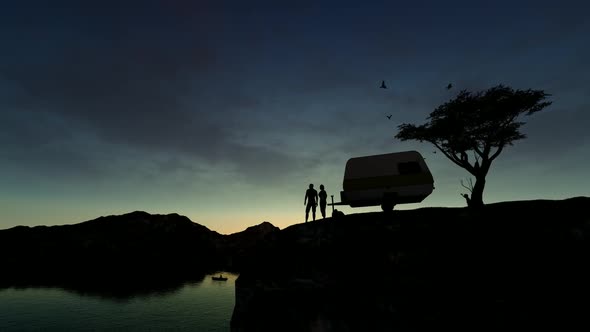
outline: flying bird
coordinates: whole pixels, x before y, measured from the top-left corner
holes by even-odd
[[[380,88],[384,89],[388,89],[387,88],[384,81],[382,81]]]
[[[389,115],[385,117],[389,118],[387,119],[391,119],[392,115]]]
[[[447,90],[450,90],[453,86],[450,82],[447,86]]]

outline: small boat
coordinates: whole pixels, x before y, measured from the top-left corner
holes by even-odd
[[[212,279],[216,281],[227,281],[228,278],[227,277],[223,277],[222,275],[217,276],[219,277],[213,276],[212,275]]]

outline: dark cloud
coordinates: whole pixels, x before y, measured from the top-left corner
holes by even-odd
[[[67,11],[83,16],[92,14],[91,22],[73,36],[58,29],[41,32],[42,27],[20,31],[24,37],[13,45],[0,64],[0,75],[3,79],[3,85],[21,90],[22,96],[10,100],[13,118],[22,117],[22,109],[27,109],[27,113],[36,123],[15,122],[18,133],[8,134],[11,140],[3,143],[13,146],[11,157],[27,165],[36,165],[35,161],[53,164],[62,169],[90,170],[92,165],[103,170],[101,159],[81,146],[63,143],[73,141],[81,133],[92,135],[99,141],[92,148],[105,149],[114,146],[124,147],[113,151],[112,160],[125,159],[124,151],[131,149],[143,151],[143,159],[158,160],[157,155],[175,155],[160,169],[181,168],[188,163],[230,167],[238,177],[244,177],[254,182],[265,179],[270,181],[300,166],[295,156],[263,146],[248,146],[235,139],[237,131],[255,132],[260,128],[240,128],[240,118],[246,117],[246,112],[259,104],[256,98],[241,91],[239,85],[231,85],[222,49],[218,49],[205,38],[199,21],[190,26],[191,35],[182,32],[175,24],[162,24],[155,32],[146,21],[155,12],[143,8],[143,17],[134,17],[129,9],[118,6],[108,7],[103,4],[98,7],[79,6],[67,7]],[[192,11],[196,13],[191,19],[205,17],[200,9],[207,9],[205,3],[196,8],[188,2],[177,2],[172,6],[158,4],[157,8],[164,10],[164,14],[177,15]],[[68,146],[68,152],[55,153],[54,146]],[[104,24],[95,18],[104,13],[103,19],[112,24]],[[77,20],[73,20],[71,30],[79,28]],[[44,123],[38,119],[52,119],[53,123]]]

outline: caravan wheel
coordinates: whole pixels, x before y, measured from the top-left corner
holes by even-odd
[[[381,207],[384,212],[389,212],[393,211],[395,205],[392,199],[387,199],[382,202]]]

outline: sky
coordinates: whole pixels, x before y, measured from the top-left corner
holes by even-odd
[[[346,161],[353,157],[417,149],[424,156],[435,180],[435,191],[421,203],[395,207],[400,210],[431,206],[464,206],[460,180],[470,176],[427,143],[401,142],[394,138],[400,123],[424,124],[429,113],[463,89],[479,91],[501,83],[517,89],[540,89],[550,94],[553,105],[527,118],[522,130],[528,137],[505,149],[491,167],[484,194],[484,202],[590,196],[590,98],[590,55],[588,5],[585,1],[263,1],[190,1],[186,0],[136,1],[2,1],[0,12],[0,227],[71,224],[104,216],[139,210],[157,214],[178,213],[225,235],[268,220],[280,228],[304,221],[304,194],[309,184],[322,185],[338,202]],[[380,209],[342,207],[346,214]],[[389,89],[378,89],[384,79]]]

